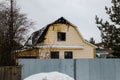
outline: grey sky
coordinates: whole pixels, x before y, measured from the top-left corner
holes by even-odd
[[[35,29],[36,30],[37,30],[43,27],[61,17],[67,18],[66,19],[72,23],[77,26],[84,39],[90,40],[90,37],[95,37],[93,38],[97,41],[95,42],[100,42],[100,32],[96,26],[98,26],[95,23],[95,15],[97,15],[102,18],[106,18],[105,10],[104,9],[105,5],[109,5],[111,4],[111,0],[17,0],[18,5],[20,5],[21,9],[21,11],[27,14],[28,18],[29,18],[36,22]]]

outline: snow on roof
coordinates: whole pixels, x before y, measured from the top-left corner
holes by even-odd
[[[64,48],[68,49],[66,48],[78,49],[83,49],[85,47],[83,45],[75,46],[64,46],[52,45],[47,45],[45,46],[33,46],[36,48]]]
[[[41,42],[43,40],[42,36],[46,33],[44,33],[47,28],[48,27],[43,27],[43,28],[37,31],[33,32],[25,44],[25,46],[32,46],[36,44],[37,42]]]
[[[74,79],[67,75],[62,73],[56,72],[51,72],[47,73],[40,73],[32,75],[24,79],[25,80],[74,80]]]

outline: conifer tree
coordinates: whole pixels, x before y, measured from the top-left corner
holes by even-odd
[[[105,46],[109,47],[112,51],[112,54],[115,56],[120,57],[120,0],[113,0],[111,1],[112,5],[113,6],[109,7],[105,6],[106,13],[108,16],[110,20],[111,21],[107,21],[103,22],[103,19],[100,19],[100,18],[96,16],[95,20],[96,18],[96,24],[99,26],[97,26],[101,32],[102,42],[103,42]]]
[[[91,37],[89,42],[93,44],[95,44],[95,41],[93,37]]]

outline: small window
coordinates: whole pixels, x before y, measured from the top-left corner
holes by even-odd
[[[57,35],[57,40],[60,41],[66,41],[66,33],[64,32],[58,32]]]
[[[54,53],[52,50],[51,55],[51,59],[59,59],[59,52],[58,51],[54,51]]]
[[[72,51],[65,51],[64,54],[65,59],[72,59],[73,58],[73,54]]]

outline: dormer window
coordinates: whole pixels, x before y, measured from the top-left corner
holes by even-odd
[[[60,41],[66,41],[66,33],[64,32],[58,32],[57,35],[57,40]]]

